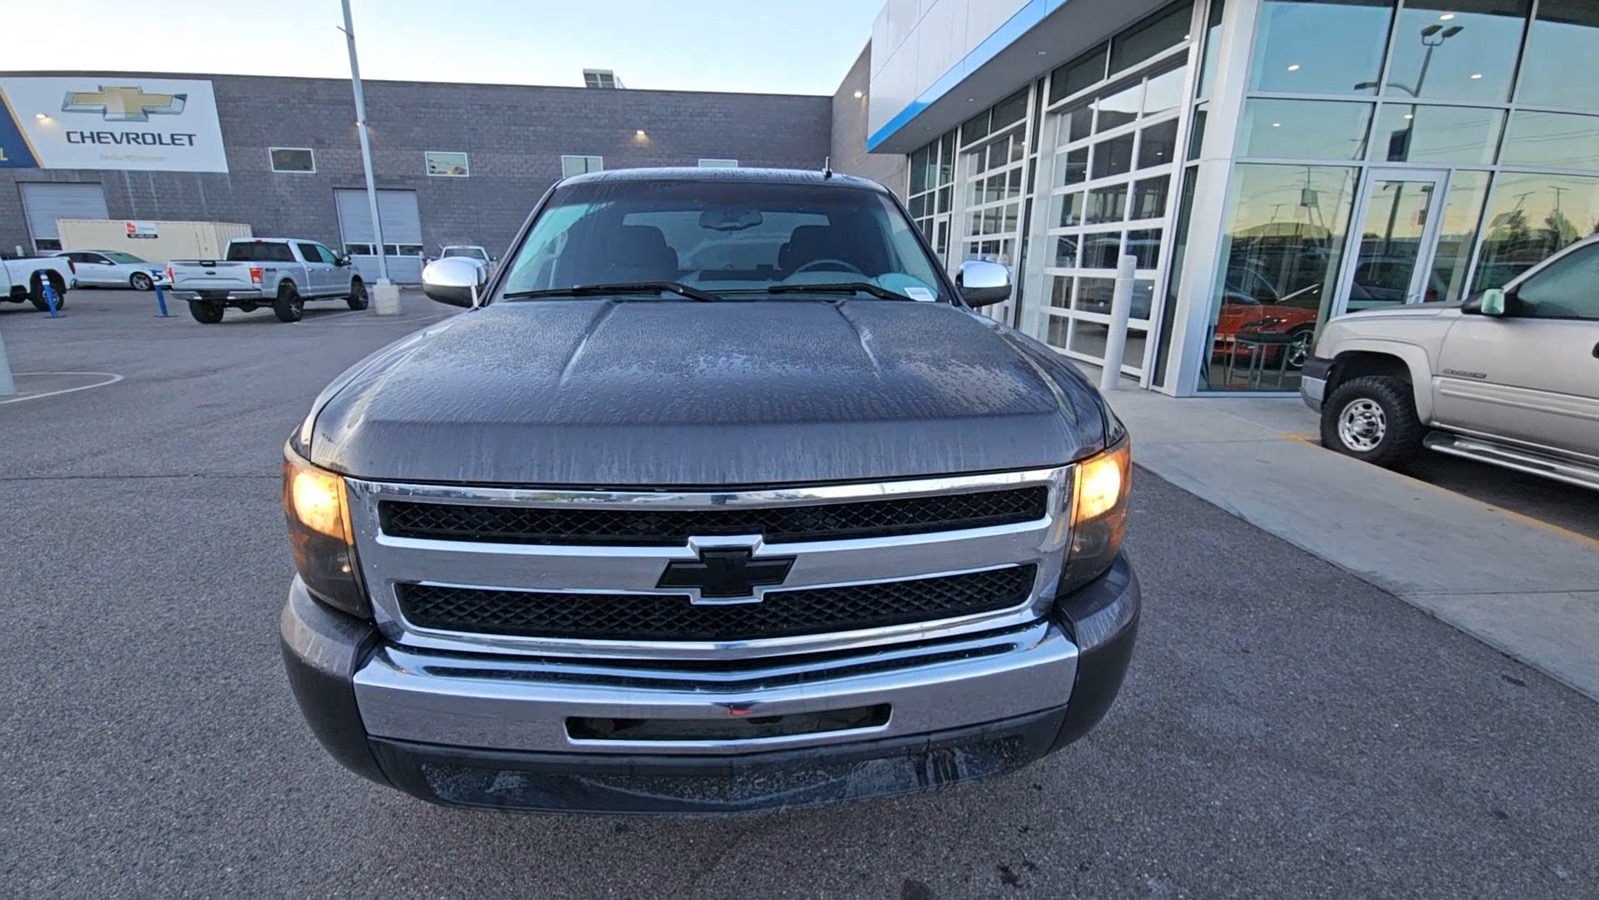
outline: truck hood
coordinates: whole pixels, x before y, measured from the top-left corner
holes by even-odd
[[[1105,446],[1105,417],[1098,395],[1079,372],[1041,345],[968,311],[945,305],[889,301],[706,303],[567,300],[494,304],[378,352],[326,391],[313,412],[310,453],[315,464],[373,480],[598,487],[753,485],[873,480],[1054,466],[1089,455]]]

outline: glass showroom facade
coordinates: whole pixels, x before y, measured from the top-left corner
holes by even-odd
[[[1298,373],[1320,323],[1343,312],[1399,304],[1453,301],[1505,282],[1561,248],[1599,230],[1599,81],[1586,74],[1599,53],[1599,4],[1588,0],[1201,0],[1173,5],[1037,79],[912,155],[908,195],[912,213],[949,266],[979,258],[1003,262],[1019,272],[1017,299],[991,312],[1078,360],[1103,361],[1116,268],[1124,255],[1137,260],[1124,373],[1169,393],[1297,390]]]

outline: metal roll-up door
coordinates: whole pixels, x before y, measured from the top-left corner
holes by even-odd
[[[390,280],[397,283],[408,284],[420,283],[424,252],[416,192],[403,190],[381,190],[377,193]],[[335,190],[336,204],[345,249],[357,266],[363,277],[371,282],[379,277],[368,196],[364,190]]]
[[[109,218],[103,187],[97,183],[20,183],[21,195],[30,234],[37,253],[71,248],[61,247],[57,219],[91,219],[104,220]]]

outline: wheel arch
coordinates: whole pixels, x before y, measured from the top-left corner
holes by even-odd
[[[1432,412],[1431,369],[1426,353],[1420,346],[1384,341],[1351,341],[1342,345],[1334,359],[1334,365],[1326,387],[1326,395],[1330,396],[1343,383],[1353,378],[1368,376],[1387,376],[1396,378],[1410,385],[1419,418],[1424,422],[1430,421]]]
[[[58,293],[63,293],[66,289],[66,281],[58,271],[47,268],[33,270],[28,279],[29,287],[31,291],[35,282],[50,281],[54,290]]]

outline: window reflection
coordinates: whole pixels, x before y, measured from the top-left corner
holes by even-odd
[[[1134,220],[1154,219],[1165,216],[1166,200],[1170,185],[1170,176],[1163,176],[1156,178],[1143,180],[1135,183],[1133,194],[1133,206],[1129,217]]]
[[[1467,285],[1472,251],[1481,222],[1489,183],[1489,172],[1461,170],[1452,174],[1446,200],[1434,259],[1431,286],[1435,293],[1430,299],[1456,301],[1462,298]]]
[[[1176,109],[1182,104],[1184,83],[1186,79],[1186,69],[1178,68],[1153,77],[1148,80],[1142,106],[1143,116],[1148,117]]]
[[[1396,27],[1393,56],[1384,95],[1391,96],[1464,101],[1503,102],[1508,99],[1531,0],[1407,0]]]
[[[1140,81],[1121,91],[1096,101],[1094,105],[1098,112],[1095,132],[1099,133],[1131,123],[1138,118],[1143,86]]]
[[[1359,159],[1364,154],[1372,113],[1372,104],[1293,100],[1256,99],[1246,101],[1238,155],[1246,157],[1289,159]]]
[[[1120,222],[1125,219],[1128,195],[1128,185],[1124,183],[1095,189],[1088,194],[1084,219],[1085,224],[1100,224],[1114,222]]]
[[[1357,311],[1384,306],[1400,305],[1422,299],[1435,300],[1443,297],[1430,278],[1417,279],[1418,270],[1424,251],[1423,243],[1437,185],[1430,177],[1375,178],[1367,192],[1368,199],[1347,300],[1343,307],[1333,307],[1332,311]],[[1329,282],[1337,270],[1329,270]]]
[[[1176,159],[1175,154],[1178,125],[1176,118],[1142,130],[1140,135],[1137,167],[1141,169],[1171,163]]]
[[[1566,246],[1599,231],[1599,177],[1566,176],[1504,173],[1496,179],[1485,215],[1485,229],[1473,291],[1502,287],[1516,276]]]
[[[1501,161],[1506,165],[1585,169],[1599,169],[1599,116],[1561,114],[1523,110],[1513,114]]]
[[[1210,98],[1210,88],[1213,80],[1219,48],[1220,29],[1225,9],[1224,0],[1211,0],[1208,11],[1201,65],[1196,94],[1199,99],[1204,100]]]
[[[1286,343],[1251,342],[1262,333],[1307,340],[1335,282],[1352,208],[1356,169],[1347,167],[1243,164],[1236,166],[1225,217],[1222,250],[1223,273],[1213,297],[1213,327],[1211,364],[1205,371],[1207,390],[1292,389],[1293,383],[1277,384],[1282,379],[1250,380],[1248,367],[1258,360],[1279,372],[1292,361],[1277,355],[1291,352]]]
[[[1520,103],[1578,108],[1599,106],[1599,90],[1590,74],[1595,60],[1599,58],[1599,5],[1590,0],[1541,0],[1531,30],[1516,97]]]
[[[1499,110],[1441,106],[1420,106],[1408,104],[1385,104],[1373,136],[1371,158],[1395,162],[1489,164],[1493,162],[1503,126],[1504,113]]]
[[[1086,180],[1088,176],[1088,165],[1089,149],[1085,147],[1063,153],[1058,155],[1056,165],[1056,187],[1078,184]]]
[[[1250,90],[1265,92],[1331,94],[1375,93],[1375,83],[1380,76],[1392,15],[1393,0],[1263,0],[1250,77]]]
[[[1125,174],[1131,171],[1134,145],[1134,136],[1130,134],[1094,145],[1090,179],[1096,180],[1117,175]]]

